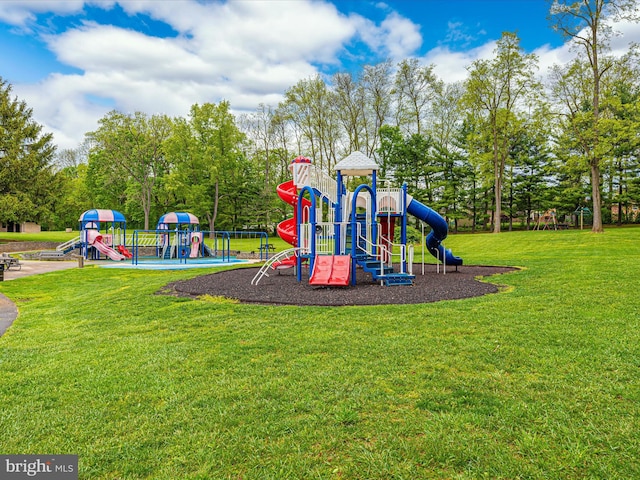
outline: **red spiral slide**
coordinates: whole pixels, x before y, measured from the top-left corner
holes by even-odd
[[[280,222],[277,226],[277,232],[281,239],[295,247],[298,247],[297,224],[297,213],[298,191],[292,179],[277,186],[276,190],[279,197],[285,202],[293,206],[293,217]],[[280,261],[273,265],[273,268],[286,268],[293,267],[296,262],[295,256]],[[303,208],[311,206],[311,202],[307,199],[303,199]],[[306,211],[302,214],[306,216]]]
[[[280,222],[277,226],[277,233],[284,241],[295,247],[298,247],[297,226],[297,212],[298,192],[293,180],[290,180],[277,186],[277,194],[283,201],[293,206],[293,217]],[[310,207],[312,203],[308,200],[303,198],[303,207]]]

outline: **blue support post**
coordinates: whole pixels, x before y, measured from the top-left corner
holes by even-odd
[[[401,238],[401,242],[406,248],[407,240],[407,183],[405,182],[402,186],[402,207]],[[407,259],[405,254],[404,263],[404,271],[407,272],[408,270],[408,264]]]
[[[304,193],[306,191],[310,193],[310,203],[311,201],[309,221],[312,226],[312,231],[315,231],[316,221],[316,196],[314,190],[308,186],[304,186],[301,190],[298,196],[297,211],[297,222],[298,248],[302,248],[300,243],[301,239],[301,226],[303,218],[302,212],[303,214],[302,208]],[[316,245],[315,244],[315,233],[311,239],[311,244],[309,260],[309,271],[312,272],[314,267]],[[296,261],[297,271],[297,279],[299,283],[302,279],[302,275],[301,271],[302,263],[302,255],[298,254]]]
[[[335,213],[334,228],[334,236],[335,240],[334,247],[334,255],[340,255],[345,253],[341,251],[341,232],[340,225],[343,220],[343,207],[342,203],[343,193],[344,186],[341,171],[337,171],[337,186],[336,191],[337,197],[336,202],[334,206]]]

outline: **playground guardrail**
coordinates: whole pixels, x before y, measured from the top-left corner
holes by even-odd
[[[57,251],[64,251],[70,248],[75,247],[75,245],[80,243],[81,242],[81,238],[82,237],[78,236],[59,245],[56,248]]]
[[[275,263],[286,259],[291,258],[292,255],[296,255],[300,248],[292,248],[280,252],[272,257],[266,262],[263,265],[253,278],[250,285],[257,285],[261,279],[265,276],[269,277],[268,272],[269,268]]]

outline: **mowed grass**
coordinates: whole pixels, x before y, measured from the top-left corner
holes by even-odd
[[[637,273],[640,267],[640,228],[625,228],[594,235],[587,231],[527,232],[451,236],[446,245],[469,264],[516,265],[523,270],[490,279],[504,286],[501,293],[473,299],[419,305],[327,308],[244,305],[214,297],[191,300],[155,294],[168,282],[201,274],[205,271],[136,271],[88,267],[0,283],[0,291],[19,304],[20,317],[0,340],[0,452],[7,454],[72,453],[80,457],[80,479],[232,479],[601,478],[640,478],[640,293]]]

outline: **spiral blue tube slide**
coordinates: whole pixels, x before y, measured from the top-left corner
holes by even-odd
[[[446,220],[434,210],[414,199],[411,199],[407,208],[407,212],[428,224],[432,230],[428,235],[426,239],[426,246],[429,252],[435,257],[441,261],[445,259],[447,265],[459,266],[463,264],[462,258],[454,255],[450,249],[445,249],[441,244],[447,236],[448,232],[448,226]]]

